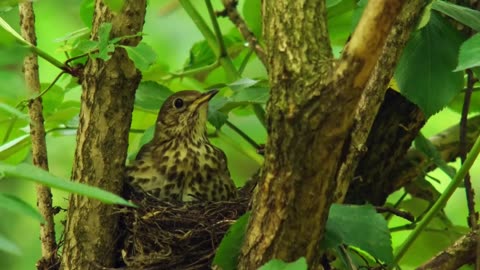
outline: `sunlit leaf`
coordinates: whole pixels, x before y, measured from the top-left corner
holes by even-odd
[[[235,270],[237,265],[238,257],[240,253],[241,246],[243,242],[245,234],[246,228],[247,223],[251,212],[248,212],[243,215],[231,226],[222,240],[218,248],[212,264],[220,266],[224,270]]]
[[[139,85],[136,93],[135,102],[135,106],[144,110],[157,112],[160,108],[165,100],[174,93],[170,89],[165,86],[153,81],[142,81]]]
[[[395,73],[395,78],[402,94],[419,106],[428,117],[437,112],[450,103],[453,98],[463,89],[463,72],[452,72],[457,64],[457,57],[459,48],[463,38],[459,32],[455,29],[436,12],[432,11],[430,22],[424,27],[412,35],[403,52]]]
[[[6,112],[19,118],[24,120],[29,121],[29,116],[26,114],[15,108],[5,103],[0,103],[0,110]]]
[[[387,223],[383,216],[377,213],[373,207],[369,205],[347,205],[333,204],[330,209],[329,216],[326,227],[326,233],[321,245],[325,248],[333,248],[342,244],[352,245],[361,249],[367,252],[376,258],[388,264],[393,263],[393,252],[391,238]]]
[[[13,242],[6,238],[1,234],[0,235],[0,251],[2,251],[15,255],[21,255],[22,253],[19,247]]]
[[[46,126],[47,125],[51,127],[55,125],[55,126],[59,124],[66,124],[76,116],[79,114],[80,108],[80,102],[72,100],[71,100],[64,102],[58,106],[57,110],[45,118],[46,122]]]
[[[0,163],[0,174],[6,177],[10,177],[25,180],[31,181],[51,187],[69,192],[78,194],[93,198],[108,204],[118,204],[130,206],[135,206],[119,196],[99,188],[72,181],[55,176],[44,170],[29,164],[19,164],[15,166]]]
[[[235,91],[250,87],[255,85],[260,82],[258,81],[260,80],[256,80],[248,78],[243,78],[227,85],[231,88],[231,89]]]
[[[0,208],[2,208],[17,214],[24,215],[28,216],[42,223],[44,222],[44,219],[37,209],[33,207],[29,204],[17,197],[9,194],[1,193],[0,194]]]
[[[90,32],[90,30],[88,27],[84,27],[79,29],[66,34],[66,35],[63,36],[55,39],[56,42],[61,42],[68,41],[73,39],[82,38],[87,38]]]
[[[301,257],[295,261],[289,263],[276,259],[271,260],[261,267],[260,266],[259,270],[307,270],[308,268],[307,262],[305,258]]]
[[[461,45],[460,50],[459,56],[458,65],[454,71],[458,71],[471,68],[480,66],[480,33],[478,33],[473,36],[467,40]]]
[[[26,135],[21,136],[10,141],[2,145],[0,145],[0,160],[4,160],[8,158],[26,147],[30,145],[30,135],[28,134],[24,134]]]
[[[127,46],[123,46],[121,47],[125,48],[130,58],[135,64],[135,65],[138,69],[142,71],[146,71],[150,66],[154,64],[157,58],[157,56],[154,50],[147,44],[143,42],[141,42],[135,47]]]
[[[468,26],[477,31],[480,31],[480,11],[457,5],[446,1],[442,1],[438,0],[439,1],[433,1],[432,9],[436,10],[450,17],[467,26]]]

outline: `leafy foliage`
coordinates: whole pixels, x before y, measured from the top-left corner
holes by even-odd
[[[325,237],[322,245],[326,248],[333,248],[343,244],[355,246],[367,252],[373,256],[388,264],[393,263],[393,251],[390,234],[387,223],[383,216],[377,213],[373,207],[369,205],[358,206],[356,205],[345,205],[333,204],[331,207],[329,217],[327,221]]]
[[[413,34],[405,49],[395,72],[395,78],[402,93],[410,100],[418,105],[428,117],[434,114],[451,102],[454,97],[458,94],[463,87],[463,74],[460,72],[453,72],[457,63],[459,47],[464,38],[443,18],[435,12],[433,12],[429,23],[417,32]],[[442,43],[442,47],[437,45]]]
[[[302,257],[297,260],[293,262],[289,263],[284,262],[280,260],[274,259],[266,263],[266,264],[259,268],[259,270],[307,270],[308,266],[305,258],[303,257]]]
[[[240,255],[240,249],[244,239],[246,228],[247,223],[251,212],[247,212],[238,219],[229,229],[218,248],[214,259],[212,264],[220,266],[224,270],[232,270],[236,269],[239,253]]]
[[[480,33],[476,34],[467,40],[461,45],[460,50],[458,65],[454,71],[460,71],[466,69],[477,67],[480,67]]]
[[[20,179],[31,181],[44,185],[66,191],[82,195],[99,200],[105,203],[112,204],[119,204],[129,206],[134,206],[132,203],[125,200],[119,196],[95,187],[90,186],[76,182],[72,182],[53,175],[44,170],[29,164],[21,164],[14,166],[0,163],[0,173],[5,177],[14,177]]]

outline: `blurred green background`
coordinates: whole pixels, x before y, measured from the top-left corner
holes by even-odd
[[[175,6],[175,1],[153,0],[149,2],[144,29],[144,41],[153,47],[158,56],[156,68],[161,71],[178,71],[183,67],[189,56],[189,51],[194,43],[203,40],[202,36],[186,13],[179,7]],[[40,0],[35,5],[38,46],[61,61],[67,60],[60,48],[63,44],[55,40],[85,26],[80,18],[79,11],[80,0],[66,0],[62,1]],[[35,220],[0,210],[0,232],[19,245],[23,255],[16,256],[0,252],[0,269],[35,269],[35,263],[40,257],[39,227]],[[423,234],[402,262],[404,269],[411,269],[423,262],[457,238],[466,226],[467,213],[464,190],[459,188],[445,209],[445,213],[458,229],[447,231],[440,221],[437,230],[432,230]],[[219,135],[211,140],[226,152],[231,172],[236,184],[240,185],[258,169],[263,159],[255,153],[255,149],[225,125]],[[21,64],[23,51],[0,45],[0,101],[14,106],[27,96],[22,81]],[[75,131],[60,133],[50,133],[47,138],[49,165],[52,173],[66,178],[70,177],[75,146]],[[264,143],[266,139],[266,131],[256,118],[249,113],[248,108],[241,108],[229,113],[229,119],[258,143]],[[424,134],[428,137],[459,121],[461,115],[446,109],[431,118],[423,130]],[[214,84],[225,82],[223,72],[219,71],[209,75],[204,84],[190,79],[174,79],[166,85],[174,91],[185,89],[202,89]],[[0,181],[0,191],[17,195],[35,206],[36,200],[33,184],[21,181]],[[156,114],[135,110],[131,128],[146,129],[154,123]],[[266,77],[266,71],[257,59],[253,59],[247,66],[243,76],[249,78],[259,78]],[[50,83],[58,73],[58,69],[40,58],[40,74],[42,83]],[[18,31],[18,9],[0,12],[3,18]],[[447,186],[449,177],[438,170],[431,174],[442,182],[434,184],[440,191]],[[69,195],[54,190],[54,204],[66,208]],[[141,134],[131,133],[130,138],[129,152],[134,153],[138,150]],[[30,154],[26,148],[6,161],[13,163],[23,160],[29,160]],[[408,234],[408,230],[392,233],[394,246],[398,246]],[[81,88],[76,87],[66,93],[65,100],[79,100]],[[480,166],[476,165],[471,174],[475,188],[480,186]],[[57,238],[60,238],[63,228],[64,212],[56,216]],[[219,18],[224,34],[234,27],[226,18]],[[23,133],[22,129],[27,124],[19,122],[13,131],[11,138]],[[419,200],[410,200],[411,207],[417,209],[428,206]],[[203,15],[207,14],[202,1],[194,1]],[[403,220],[395,218],[389,223],[392,227],[404,224]],[[4,135],[7,126],[4,121],[0,123],[0,138]],[[64,87],[71,82],[67,75],[58,82]],[[392,195],[391,202],[400,196],[400,191]],[[155,72],[151,72],[146,76],[155,76]],[[213,3],[220,9],[219,1]],[[4,32],[0,38],[7,38]],[[477,206],[480,201],[477,196]]]

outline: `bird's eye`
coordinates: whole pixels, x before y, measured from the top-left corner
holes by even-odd
[[[174,100],[174,104],[175,108],[179,109],[183,107],[184,103],[183,99],[179,98],[178,98]]]

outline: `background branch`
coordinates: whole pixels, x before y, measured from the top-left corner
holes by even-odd
[[[380,132],[384,133],[384,130],[372,129],[378,111],[384,99],[390,81],[392,77],[397,63],[401,55],[403,48],[407,42],[418,20],[422,13],[425,2],[420,0],[410,0],[405,3],[404,7],[396,20],[391,32],[389,34],[381,55],[375,67],[366,87],[355,113],[355,117],[352,131],[350,134],[352,142],[346,160],[342,163],[337,180],[338,185],[335,198],[335,201],[339,202],[343,201],[347,192],[347,188],[351,180],[354,176],[357,166],[367,149],[371,152],[375,152],[375,149],[371,149],[367,145],[367,139],[370,132]],[[413,136],[410,136],[412,141],[421,124],[417,127],[412,129]],[[407,145],[404,150],[408,149]],[[367,181],[363,178],[362,181]]]
[[[237,28],[243,37],[248,43],[248,44],[256,54],[259,59],[263,64],[266,68],[268,66],[266,61],[266,55],[258,40],[255,36],[250,30],[243,19],[238,12],[237,8],[238,0],[222,0],[223,4],[224,4],[225,10],[218,15],[226,15],[232,22]]]
[[[479,231],[475,230],[468,233],[460,238],[454,243],[449,247],[443,251],[439,253],[430,260],[421,266],[416,269],[419,270],[454,270],[458,269],[462,266],[468,264],[474,263],[475,256],[479,256],[475,252],[478,241],[478,235]]]
[[[52,196],[50,188],[42,185],[36,185],[37,203],[40,212],[45,219],[45,223],[40,225],[40,234],[42,257],[37,263],[37,269],[46,269],[53,268],[57,263],[56,250],[57,252],[57,246],[55,238],[54,219],[54,212],[52,206]],[[29,114],[31,119],[30,124],[30,133],[32,145],[32,156],[34,165],[48,171],[48,162],[45,135],[44,120],[42,112],[42,101],[40,96],[28,102]],[[19,3],[21,33],[24,39],[35,47],[36,46],[35,17],[32,2]],[[36,54],[30,54],[25,57],[23,66],[26,84],[30,93],[37,95],[40,93],[40,84],[38,70],[38,59]]]

